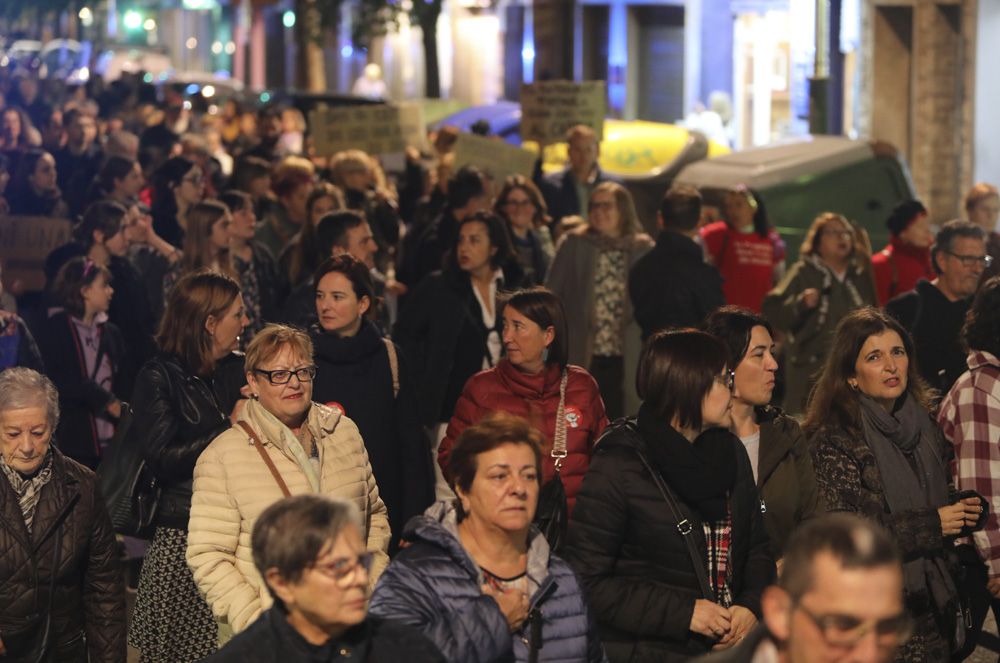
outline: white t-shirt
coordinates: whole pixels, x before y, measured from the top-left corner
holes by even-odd
[[[746,449],[751,463],[755,485],[758,480],[759,450],[760,450],[760,430],[752,435],[740,438]]]

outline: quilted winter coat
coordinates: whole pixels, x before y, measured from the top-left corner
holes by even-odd
[[[53,447],[52,477],[42,489],[30,534],[26,528],[15,493],[6,477],[0,474],[0,641],[5,639],[10,658],[26,653],[12,650],[13,632],[26,625],[25,619],[36,610],[44,611],[49,603],[49,589],[56,544],[61,546],[52,605],[52,627],[55,649],[48,658],[49,663],[88,663],[120,663],[126,659],[126,629],[125,590],[112,526],[92,472],[68,458]],[[60,519],[62,523],[60,538],[56,538]]]
[[[438,451],[438,460],[446,477],[450,452],[461,432],[493,412],[504,412],[524,417],[545,436],[546,446],[543,450],[543,483],[554,476],[554,462],[549,454],[555,433],[556,415],[560,398],[561,369],[550,364],[542,374],[532,375],[521,372],[506,359],[501,359],[495,367],[474,375],[466,384]],[[571,512],[580,486],[587,471],[593,447],[608,423],[603,402],[594,378],[585,370],[577,366],[569,366],[565,405],[568,455],[562,463],[561,477],[566,491],[568,506]]]
[[[200,456],[194,471],[194,488],[188,532],[187,560],[199,588],[220,624],[237,633],[243,630],[272,604],[272,599],[253,562],[251,543],[251,534],[254,523],[264,509],[283,498],[281,489],[242,427],[235,426],[217,437]],[[387,551],[390,535],[387,513],[379,494],[363,442],[356,426],[350,419],[323,405],[313,403],[306,424],[317,441],[320,460],[319,493],[352,502],[363,516],[368,550],[376,554],[370,576],[373,585],[388,562]],[[256,401],[250,401],[240,415],[256,432],[292,495],[315,492],[299,462],[309,463],[301,445],[290,430],[279,422]]]
[[[506,618],[495,600],[482,592],[483,575],[458,538],[456,512],[452,501],[440,501],[408,523],[403,538],[412,543],[397,555],[382,576],[371,599],[370,614],[419,628],[452,663],[492,663],[529,661],[534,642],[540,643],[536,661],[598,663],[606,661],[579,582],[570,567],[561,559],[551,553],[544,537],[534,528],[529,536],[527,574],[539,587],[529,599],[529,613],[538,608],[540,625],[528,619],[518,631],[511,633]]]

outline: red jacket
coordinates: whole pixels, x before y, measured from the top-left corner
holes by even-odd
[[[876,292],[879,305],[884,306],[889,300],[898,295],[914,289],[921,277],[932,281],[936,276],[931,265],[930,248],[917,248],[905,243],[894,235],[885,249],[873,255],[871,259],[876,286]]]
[[[543,483],[554,477],[554,465],[550,453],[555,431],[555,415],[559,405],[561,372],[558,366],[550,365],[542,374],[532,375],[521,372],[506,359],[501,359],[494,368],[482,371],[468,380],[458,401],[439,449],[438,461],[447,478],[447,464],[451,449],[461,432],[490,413],[500,411],[524,417],[544,435],[546,443],[543,453]],[[585,370],[577,366],[569,366],[565,403],[567,427],[567,456],[563,461],[561,473],[571,511],[589,463],[594,444],[608,423],[603,402],[594,378]]]

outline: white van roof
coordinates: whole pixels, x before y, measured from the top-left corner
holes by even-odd
[[[675,179],[675,183],[691,185],[701,188],[718,188],[727,189],[743,184],[751,188],[760,189],[791,181],[798,177],[813,175],[872,158],[873,150],[867,142],[839,136],[814,135],[792,139],[766,146],[752,148],[696,162],[685,167]]]

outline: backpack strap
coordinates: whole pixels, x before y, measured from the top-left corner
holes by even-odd
[[[278,471],[273,461],[267,453],[257,435],[249,425],[244,421],[241,420],[236,423],[241,426],[251,439],[251,441],[270,471],[272,475],[285,497],[290,497],[291,494],[285,482]]]
[[[898,267],[893,252],[888,250],[888,248],[881,251],[886,256],[891,272],[891,276],[889,294],[890,299],[896,295],[899,287],[899,276]]]
[[[400,391],[399,370],[399,365],[397,351],[393,342],[388,338],[383,338],[387,353],[392,381],[393,397],[395,399]]]

